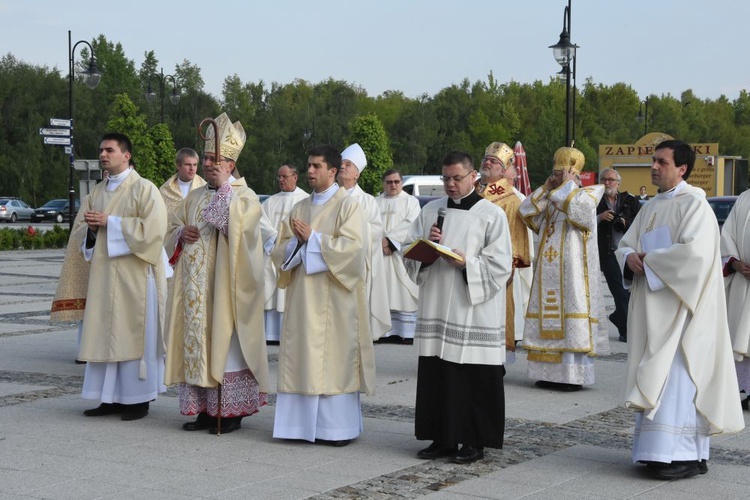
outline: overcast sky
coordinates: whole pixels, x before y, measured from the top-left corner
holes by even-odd
[[[207,91],[220,98],[223,79],[236,73],[243,82],[258,81],[288,83],[299,77],[314,83],[332,77],[360,85],[373,97],[387,90],[399,90],[412,97],[425,93],[431,95],[461,79],[484,80],[491,70],[499,82],[547,82],[559,69],[548,46],[558,42],[566,0],[460,0],[331,0],[327,1],[253,0],[214,2],[159,0],[100,1],[0,0],[0,54],[10,53],[26,63],[55,67],[67,75],[68,33],[71,29],[74,42],[104,34],[109,41],[121,44],[138,69],[146,51],[153,50],[166,75],[185,59],[200,67]],[[627,82],[640,96],[670,94],[678,98],[683,90],[692,89],[699,98],[735,97],[750,84],[747,24],[750,19],[750,0],[619,0],[572,0],[572,42],[579,45],[577,71],[579,86],[589,77],[597,83]]]

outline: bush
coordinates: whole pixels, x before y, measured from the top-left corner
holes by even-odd
[[[34,234],[30,234],[28,229],[18,229],[4,228],[0,229],[0,251],[40,249],[49,248],[62,248],[66,247],[68,238],[69,230],[56,224],[51,230],[44,232],[38,231]]]

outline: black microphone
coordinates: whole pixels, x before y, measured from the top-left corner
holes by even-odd
[[[443,225],[446,212],[446,209],[442,207],[438,209],[438,215],[436,223],[437,230],[438,229],[442,231],[442,227]]]

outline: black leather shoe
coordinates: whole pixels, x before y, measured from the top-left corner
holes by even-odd
[[[88,417],[95,417],[121,413],[123,412],[123,405],[116,403],[101,403],[97,408],[85,410],[83,414]]]
[[[216,418],[210,416],[204,412],[200,412],[195,421],[183,423],[182,429],[188,431],[193,431],[204,430],[209,429],[212,425],[216,427]]]
[[[242,417],[231,417],[227,418],[221,418],[221,434],[227,434],[235,431],[241,429],[241,421]],[[211,434],[219,434],[218,419],[216,419],[209,428],[208,432]]]
[[[346,446],[352,442],[352,439],[340,440],[332,440],[316,439],[315,442],[317,444],[322,444],[331,446],[336,447],[342,447]]]
[[[701,475],[708,473],[707,460],[703,459],[698,462],[698,470]]]
[[[434,459],[451,456],[455,455],[457,451],[457,447],[449,447],[442,444],[435,440],[431,445],[421,450],[417,453],[417,457],[421,459]]]
[[[121,418],[121,420],[126,421],[132,421],[136,420],[141,419],[148,415],[149,409],[149,402],[142,403],[127,405],[122,405],[123,407]]]
[[[647,462],[647,471],[650,476],[657,479],[670,480],[691,477],[699,474],[699,470],[698,461],[684,461],[680,462],[665,463],[657,462]]]
[[[467,445],[463,445],[461,449],[453,456],[452,461],[459,464],[469,464],[475,462],[484,458],[483,447],[472,447]]]
[[[535,382],[535,386],[542,388],[556,390],[564,392],[574,392],[578,391],[582,389],[582,385],[576,384],[561,383],[541,380]]]

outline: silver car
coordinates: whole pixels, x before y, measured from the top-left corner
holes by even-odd
[[[15,222],[18,220],[31,220],[31,218],[34,213],[34,209],[18,198],[0,198],[0,221]]]

